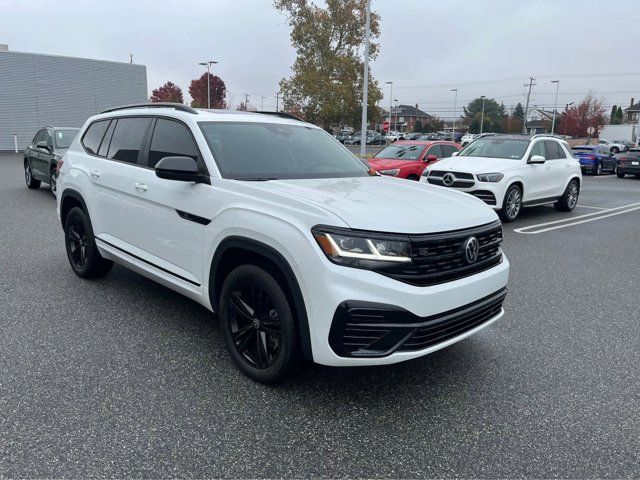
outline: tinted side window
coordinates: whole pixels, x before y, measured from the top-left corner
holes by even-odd
[[[438,158],[442,158],[442,154],[441,147],[440,145],[434,145],[427,150],[426,156],[433,155],[434,155]]]
[[[450,157],[451,157],[454,152],[459,151],[454,146],[450,145],[441,145],[442,154],[443,158]]]
[[[194,141],[188,128],[182,124],[174,121],[163,119],[157,119],[149,152],[148,166],[153,168],[162,158],[169,156],[186,156],[198,160],[198,149]]]
[[[101,143],[98,153],[99,156],[106,157],[110,143],[110,142],[117,120],[112,120]]]
[[[549,160],[566,158],[560,146],[557,142],[548,140],[544,142],[547,154],[547,159]]]
[[[47,142],[47,144],[51,149],[53,146],[53,139],[51,135],[49,130],[46,129],[42,132],[44,132],[42,139],[42,140]]]
[[[543,156],[546,160],[547,158],[544,143],[543,141],[539,141],[534,144],[529,157],[530,158],[537,155]]]
[[[92,123],[87,130],[84,135],[82,139],[82,143],[86,150],[90,153],[96,155],[105,132],[110,121],[107,120]]]
[[[112,135],[107,157],[111,159],[129,163],[137,163],[150,122],[150,118],[119,118]]]
[[[39,130],[34,137],[33,142],[34,143],[36,143],[42,139],[43,130]]]

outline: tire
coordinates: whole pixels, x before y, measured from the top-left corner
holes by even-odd
[[[503,202],[502,208],[500,211],[500,215],[503,221],[508,222],[512,222],[517,219],[522,209],[522,190],[516,185],[511,185],[507,190]]]
[[[575,180],[571,180],[567,186],[563,194],[559,199],[554,205],[557,211],[570,212],[574,210],[577,204],[579,195],[579,183]]]
[[[593,175],[596,176],[600,176],[602,173],[602,164],[598,162],[594,170],[593,171]]]
[[[415,181],[419,181],[420,179],[420,177],[416,175],[410,175],[407,177],[405,177],[409,180]]]
[[[102,257],[98,250],[90,221],[86,213],[80,207],[74,207],[68,214],[64,221],[65,244],[68,260],[75,274],[82,278],[97,278],[102,276],[109,272],[113,266],[113,262]]]
[[[51,169],[50,173],[49,190],[55,198],[56,196],[57,186],[58,174],[55,167]]]
[[[616,173],[618,178],[625,178],[625,173],[621,171],[618,169]]]
[[[262,268],[251,264],[245,264],[235,268],[225,279],[220,294],[219,312],[220,324],[226,346],[237,367],[248,377],[261,383],[270,384],[279,382],[291,373],[300,363],[300,348],[291,306],[282,286],[272,275]]]
[[[27,188],[32,189],[36,189],[40,188],[41,182],[33,177],[30,164],[28,161],[25,161],[24,166],[25,181]]]
[[[611,170],[611,174],[617,174],[618,166],[617,162],[616,162],[613,167],[612,172]]]
[[[620,151],[618,147],[613,147],[610,149],[611,153],[616,154],[620,152],[618,151]]]

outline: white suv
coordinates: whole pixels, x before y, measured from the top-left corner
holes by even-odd
[[[423,172],[421,181],[440,186],[451,187],[472,194],[500,212],[503,220],[511,222],[517,219],[523,207],[553,203],[558,210],[569,212],[573,210],[577,203],[582,181],[580,162],[575,159],[568,144],[558,137],[544,134],[532,136],[515,135],[485,134],[475,140],[453,157],[441,160]]]
[[[59,175],[57,209],[64,229],[67,255],[73,271],[82,278],[104,275],[115,261],[181,293],[217,313],[227,348],[240,369],[254,380],[273,383],[305,360],[336,366],[388,364],[419,357],[463,339],[502,317],[509,265],[501,250],[502,230],[496,214],[478,199],[458,192],[376,175],[322,129],[295,119],[257,113],[195,110],[182,105],[156,104],[112,109],[89,119],[65,155]]]

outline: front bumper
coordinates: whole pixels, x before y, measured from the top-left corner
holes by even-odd
[[[406,317],[414,320],[414,325],[404,332],[406,336],[418,329],[429,328],[449,315],[505,289],[508,281],[509,265],[507,258],[503,254],[502,262],[494,267],[476,274],[449,282],[423,287],[409,285],[374,272],[335,265],[324,258],[313,258],[297,265],[296,271],[306,304],[313,358],[316,363],[333,366],[357,366],[391,364],[419,357],[457,342],[494,322],[503,315],[502,306],[491,311],[489,317],[477,318],[478,323],[466,325],[459,331],[448,331],[452,333],[427,344],[408,344],[409,337],[403,340],[403,345],[395,344],[381,355],[347,355],[336,346],[332,331],[335,316],[345,305],[382,304],[388,309],[405,312]]]
[[[506,185],[504,179],[499,182],[481,182],[476,179],[474,181],[473,185],[467,188],[461,187],[448,187],[444,186],[441,188],[453,188],[456,190],[471,194],[483,201],[489,206],[495,210],[500,210],[503,204]],[[432,185],[441,186],[429,182],[426,176],[422,176],[421,181]]]

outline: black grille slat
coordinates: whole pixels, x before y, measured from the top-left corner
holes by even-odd
[[[495,195],[491,192],[489,191],[477,190],[475,191],[468,192],[468,193],[475,196],[486,203],[490,205],[496,205],[496,200]]]
[[[456,178],[461,179],[470,180],[474,181],[474,175],[469,173],[463,172],[453,172],[433,170],[429,173],[429,177],[441,177],[445,175],[447,173],[452,173]]]

